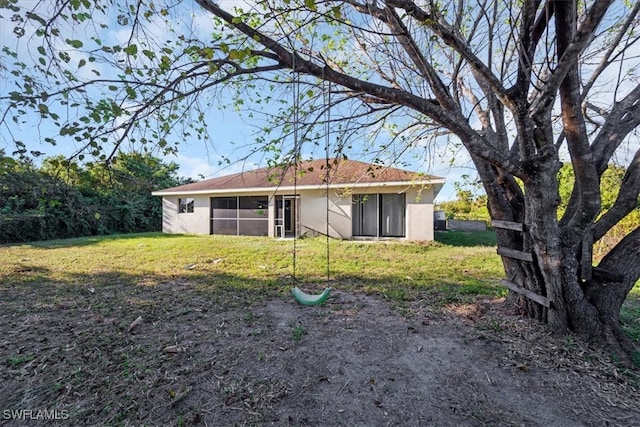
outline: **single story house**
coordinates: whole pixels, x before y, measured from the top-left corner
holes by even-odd
[[[163,233],[246,235],[287,238],[328,234],[332,237],[343,239],[370,238],[401,238],[412,241],[433,241],[434,231],[434,217],[433,200],[444,184],[444,178],[345,159],[303,161],[297,168],[292,167],[280,169],[263,168],[211,179],[153,192],[154,196],[161,196],[163,201]]]

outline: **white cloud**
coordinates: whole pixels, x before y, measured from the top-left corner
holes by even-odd
[[[191,178],[198,181],[217,177],[229,175],[255,169],[261,166],[254,163],[240,161],[229,164],[225,163],[219,165],[220,157],[213,158],[209,156],[197,156],[185,154],[178,154],[175,160],[180,166],[178,176]]]
[[[195,180],[202,180],[203,178],[211,178],[219,175],[215,167],[211,165],[209,161],[205,158],[199,157],[195,157],[179,154],[178,153],[176,162],[180,165],[178,175],[181,176],[191,178]]]

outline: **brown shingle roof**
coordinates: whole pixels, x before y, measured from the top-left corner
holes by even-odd
[[[272,168],[262,168],[175,187],[154,192],[153,194],[160,195],[167,193],[182,192],[186,193],[253,188],[270,188],[300,186],[315,186],[326,185],[327,168],[325,159],[318,159],[301,163],[297,169],[298,173],[297,180],[295,178],[295,167],[290,167],[285,170]],[[329,171],[328,176],[330,185],[341,185],[375,183],[402,182],[419,182],[432,181],[443,182],[443,178],[392,168],[351,160],[338,159],[329,161]]]

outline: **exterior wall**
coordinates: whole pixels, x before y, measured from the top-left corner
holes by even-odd
[[[300,206],[301,234],[310,236],[325,235],[327,231],[326,223],[327,215],[327,211],[326,190],[319,191],[304,191],[300,192]],[[329,233],[330,237],[341,239],[351,239],[351,203],[350,196],[346,198],[342,197],[333,190],[329,190]]]
[[[402,192],[406,192],[406,240],[413,241],[429,241],[434,239],[434,227],[433,188],[393,187],[379,187],[359,188],[352,191],[329,189],[329,233],[331,237],[342,239],[352,239],[352,233],[352,193],[361,194],[368,194]],[[210,234],[210,195],[200,195],[194,196],[184,195],[183,198],[193,197],[194,201],[194,212],[178,214],[178,197],[170,196],[163,197],[163,232],[170,234]],[[318,191],[306,190],[299,192],[300,226],[301,234],[311,236],[322,235],[326,234],[326,195],[325,190]],[[269,226],[269,236],[275,236],[275,197],[270,194],[268,216]],[[231,198],[236,194],[225,194]]]
[[[178,197],[163,197],[163,215],[162,228],[164,233],[173,234],[210,234],[210,198],[207,196],[193,196],[194,202],[194,213],[178,213]],[[192,198],[186,195],[180,198]]]
[[[340,191],[332,190],[330,196],[333,203],[331,207],[330,218],[330,226],[336,236],[338,236],[343,239],[352,239],[352,201],[350,193],[344,194]]]
[[[409,241],[432,241],[434,238],[434,227],[433,216],[434,208],[433,204],[434,196],[434,191],[433,187],[421,187],[374,187],[367,189],[360,189],[354,190],[354,194],[371,194],[401,192],[406,193],[405,239]],[[351,227],[351,200],[348,196],[349,210],[349,227]],[[351,237],[351,228],[349,228],[349,234]]]
[[[423,188],[424,189],[411,188],[407,191],[406,198],[407,207],[406,218],[407,230],[406,239],[410,241],[430,241],[434,240],[434,208],[433,204],[434,194],[433,187]]]
[[[275,196],[270,196],[268,200],[268,237],[275,237],[275,229],[276,207]]]
[[[300,209],[299,215],[300,221],[300,231],[301,235],[314,236],[320,235],[326,233],[326,199],[323,194],[313,191],[303,191],[298,193],[300,195],[298,208]]]
[[[179,233],[173,229],[177,226],[178,206],[178,197],[162,197],[162,232],[168,234]]]

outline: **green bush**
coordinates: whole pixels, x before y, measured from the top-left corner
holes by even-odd
[[[161,199],[150,194],[154,190],[178,185],[185,181],[176,178],[177,164],[166,165],[156,158],[135,154],[122,154],[115,158],[115,164],[108,168],[98,164],[88,164],[82,167],[74,163],[68,163],[61,157],[46,159],[41,168],[36,168],[29,162],[20,162],[3,156],[0,150],[0,223],[0,243],[11,243],[97,235],[161,231],[162,211]]]

